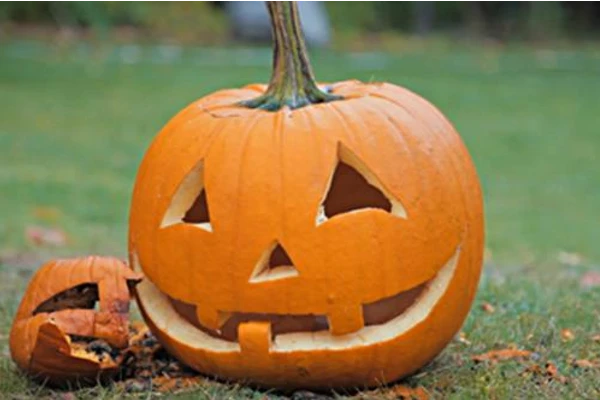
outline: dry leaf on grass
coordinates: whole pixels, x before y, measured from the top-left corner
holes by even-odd
[[[600,362],[598,361],[592,361],[585,359],[579,359],[573,361],[572,365],[575,367],[583,369],[590,369],[599,368],[600,366]]]
[[[544,383],[548,383],[554,381],[565,384],[567,382],[567,378],[561,375],[560,374],[555,364],[551,362],[547,362],[543,367],[539,364],[535,364],[531,365],[524,370],[520,375],[523,377],[531,377],[535,379],[539,380]]]
[[[481,362],[488,361],[494,363],[500,361],[518,359],[523,359],[530,358],[534,354],[530,351],[511,348],[506,348],[508,349],[493,350],[479,355],[475,355],[471,357],[473,361],[477,362]]]
[[[489,314],[491,314],[495,312],[495,307],[489,303],[487,302],[486,302],[481,305],[481,309],[485,312]]]
[[[430,398],[426,390],[421,386],[414,388],[408,386],[402,385],[396,385],[390,388],[390,392],[395,396],[394,399],[411,400],[427,400]]]
[[[579,283],[580,283],[580,287],[585,288],[590,288],[599,287],[600,285],[600,272],[596,271],[588,271],[581,277]]]
[[[181,390],[185,390],[192,389],[199,386],[204,382],[203,378],[199,376],[181,377],[168,377],[162,376],[152,379],[152,385],[153,389],[165,393],[171,393],[176,392]]]
[[[591,337],[592,341],[599,342],[600,342],[600,334],[598,334]]]
[[[569,329],[562,329],[561,332],[561,338],[565,341],[570,341],[574,339],[575,339],[575,334]]]
[[[556,365],[551,362],[547,362],[545,366],[545,372],[547,377],[552,380],[555,380],[562,383],[566,383],[567,379],[567,378],[559,374],[558,367],[557,369]]]
[[[46,228],[38,226],[28,226],[25,230],[25,235],[27,240],[34,245],[39,246],[47,245],[52,246],[58,247],[63,246],[67,243],[67,236],[62,230],[54,228]]]
[[[457,340],[461,343],[466,344],[464,345],[470,346],[471,344],[471,343],[467,338],[465,333],[461,331],[458,335],[457,338]]]

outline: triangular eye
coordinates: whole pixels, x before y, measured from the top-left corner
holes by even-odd
[[[183,222],[196,224],[209,223],[209,213],[208,206],[206,198],[206,192],[203,188],[200,193],[192,205],[185,214],[183,218]]]
[[[274,242],[269,246],[261,256],[249,280],[252,283],[281,279],[300,275],[288,254],[281,244],[278,242]]]
[[[362,161],[341,144],[338,153],[338,162],[333,173],[325,196],[320,206],[316,221],[318,225],[337,215],[351,212],[362,209],[379,209],[406,219],[406,212],[402,204],[387,193],[380,182]]]
[[[207,231],[212,232],[212,228],[204,183],[203,174],[204,166],[202,160],[191,170],[178,187],[164,216],[161,224],[161,228],[180,223],[186,223],[191,224]]]

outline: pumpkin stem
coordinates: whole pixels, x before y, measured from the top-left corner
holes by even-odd
[[[285,106],[295,109],[312,104],[342,99],[341,97],[327,93],[319,89],[315,80],[309,60],[298,14],[298,8],[296,2],[282,1],[266,1],[271,20],[274,45],[273,67],[272,76],[266,92],[259,97],[241,102],[245,107],[262,109],[275,112]]]

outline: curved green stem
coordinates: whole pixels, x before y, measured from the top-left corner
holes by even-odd
[[[319,89],[315,80],[309,60],[300,24],[296,2],[285,2],[267,1],[267,5],[271,19],[274,44],[273,69],[272,76],[266,92],[259,97],[241,102],[244,107],[264,109],[270,111],[276,111],[286,106],[292,110],[312,104],[338,100],[342,97],[327,93]]]

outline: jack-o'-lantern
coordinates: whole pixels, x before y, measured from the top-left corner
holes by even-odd
[[[71,382],[94,382],[98,379],[118,373],[120,355],[118,350],[127,346],[129,337],[129,312],[130,290],[141,280],[141,275],[133,272],[120,260],[110,257],[89,256],[84,258],[56,260],[47,263],[38,270],[29,284],[15,316],[10,335],[10,349],[12,357],[20,369],[31,376],[52,384],[61,385]]]
[[[275,48],[274,73],[268,88],[262,85],[218,91],[191,104],[171,120],[153,142],[140,167],[132,199],[129,246],[131,263],[147,277],[137,288],[138,299],[148,325],[173,354],[198,371],[228,379],[243,380],[266,386],[317,388],[379,385],[416,371],[438,354],[458,331],[469,310],[478,282],[482,261],[483,217],[480,187],[472,162],[457,132],[435,107],[409,90],[387,83],[339,82],[320,87],[315,83],[303,44],[295,4],[271,2],[268,6],[274,26]]]

